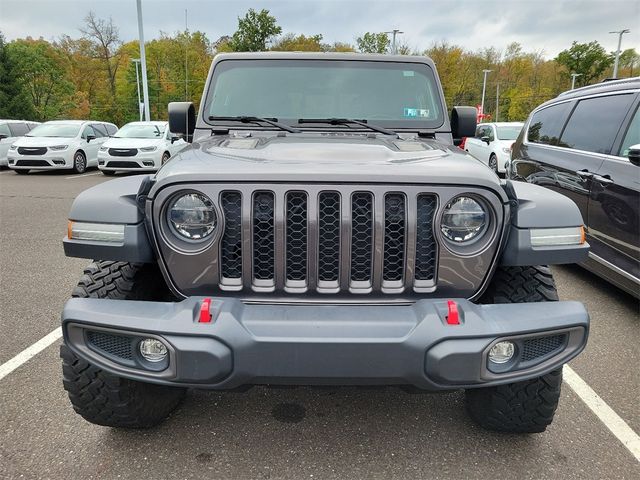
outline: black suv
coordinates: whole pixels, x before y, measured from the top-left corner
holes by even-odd
[[[638,146],[640,142],[640,76],[630,79],[611,81],[566,92],[540,106],[532,112],[513,148],[511,162],[507,172],[508,178],[541,185],[561,193],[572,199],[580,209],[587,226],[586,235],[591,248],[588,259],[581,265],[635,296],[640,298],[640,166]]]

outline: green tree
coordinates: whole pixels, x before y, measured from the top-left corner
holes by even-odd
[[[29,38],[16,40],[7,45],[7,52],[11,60],[15,65],[15,72],[23,81],[38,120],[49,120],[65,114],[72,105],[72,99],[74,92],[74,87],[68,76],[70,65],[64,54],[57,47],[42,39],[36,40]]]
[[[363,53],[379,53],[383,54],[389,52],[390,43],[389,36],[385,33],[377,33],[367,32],[362,36],[357,38],[356,41],[359,51]]]
[[[619,59],[619,77],[633,77],[635,69],[636,75],[640,65],[640,56],[635,49],[631,48],[632,49],[627,49],[621,52]]]
[[[323,45],[321,43],[323,36],[319,34],[310,36],[306,36],[303,34],[297,35],[290,33],[285,35],[276,41],[271,49],[275,51],[313,51],[318,52],[324,50]]]
[[[9,55],[7,45],[1,32],[0,33],[0,118],[19,119],[32,120],[36,118],[36,113],[19,75],[15,63]]]
[[[559,53],[555,60],[559,64],[565,67],[567,78],[572,73],[580,74],[575,83],[579,86],[587,85],[601,78],[606,70],[610,68],[613,62],[612,55],[608,54],[602,46],[596,41],[587,43],[578,43],[575,40],[570,48]]]
[[[267,50],[267,41],[273,37],[282,33],[281,27],[277,25],[277,21],[275,17],[269,14],[269,10],[263,9],[258,13],[253,9],[249,9],[244,18],[238,18],[238,27],[231,40],[231,46],[234,51],[243,51],[250,52],[263,51]]]

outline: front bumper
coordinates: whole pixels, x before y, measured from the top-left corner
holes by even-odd
[[[218,389],[230,389],[252,384],[325,385],[411,385],[428,391],[479,387],[514,382],[542,375],[561,366],[581,352],[587,342],[589,318],[584,306],[576,301],[520,304],[476,305],[466,300],[456,300],[460,317],[460,325],[447,324],[447,300],[421,300],[407,305],[251,304],[238,299],[216,298],[211,303],[211,323],[199,323],[202,297],[191,297],[179,303],[145,302],[98,299],[70,299],[64,307],[62,321],[65,343],[79,356],[118,376],[159,384]],[[140,339],[150,337],[160,339],[167,345],[169,353],[165,364],[148,364],[140,355],[137,347]],[[496,369],[487,360],[488,351],[498,340],[511,339],[516,345],[515,361]],[[552,337],[556,349],[544,353],[544,346]]]
[[[68,148],[65,150],[60,151],[48,150],[44,155],[24,155],[20,154],[16,151],[9,151],[8,156],[8,164],[9,168],[14,169],[43,170],[66,169],[73,168],[73,157],[75,150]]]
[[[139,149],[136,155],[127,157],[119,156],[113,156],[106,152],[98,152],[98,167],[100,170],[115,171],[135,171],[139,172],[152,171],[156,171],[161,165],[161,159],[163,152],[158,150],[153,152],[141,152]]]

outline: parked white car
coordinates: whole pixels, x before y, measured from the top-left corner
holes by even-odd
[[[106,175],[112,175],[117,171],[156,171],[168,160],[187,145],[183,139],[171,133],[166,122],[156,121],[152,122],[132,122],[125,125],[103,144],[98,153],[99,169]]]
[[[470,137],[465,140],[465,150],[477,159],[486,164],[497,173],[506,173],[506,165],[510,160],[511,148],[523,127],[523,122],[495,122],[478,124],[475,137]]]
[[[20,174],[25,174],[32,170],[72,169],[75,173],[83,173],[88,167],[96,167],[98,163],[98,150],[107,139],[109,135],[117,132],[117,127],[113,124],[104,122],[73,120],[48,121],[36,127],[23,137],[12,144],[8,153],[8,167]]]
[[[4,120],[0,119],[0,168],[6,168],[8,165],[8,160],[7,156],[10,146],[21,137],[25,135],[36,126],[39,125],[39,122],[35,122],[19,120]]]

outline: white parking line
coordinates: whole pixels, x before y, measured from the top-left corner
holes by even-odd
[[[62,331],[60,326],[53,331],[12,358],[0,366],[0,380],[25,363],[57,340],[62,337]]]
[[[565,364],[563,374],[564,380],[589,408],[616,437],[629,450],[636,460],[640,462],[640,436],[635,432],[629,426],[614,410],[610,408],[598,394],[569,366]]]
[[[570,366],[564,365],[564,380],[587,406],[630,452],[640,463],[640,436],[635,432],[629,426]],[[0,380],[25,363],[62,337],[62,331],[59,327],[0,366]]]
[[[99,175],[102,173],[100,172],[95,172],[93,173],[84,174],[65,177],[65,179],[73,179],[82,178],[88,176]]]

